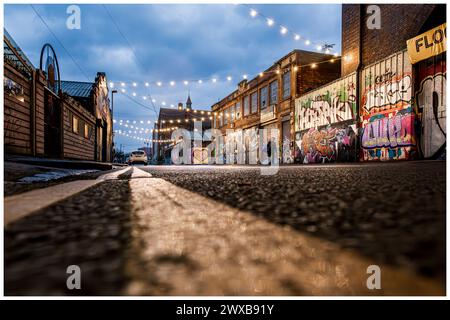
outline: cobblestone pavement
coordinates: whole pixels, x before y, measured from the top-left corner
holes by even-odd
[[[131,179],[131,173],[121,175],[119,180],[104,182],[81,193],[8,225],[5,229],[5,295],[115,295],[119,294],[144,295],[300,295],[443,294],[445,287],[445,162],[416,162],[357,165],[300,166],[282,167],[275,176],[261,176],[258,167],[219,166],[161,167],[139,167],[151,173],[153,177]],[[372,293],[365,288],[366,265],[379,264],[383,271],[383,290]],[[66,290],[66,267],[72,264],[79,265],[82,271],[82,291]]]

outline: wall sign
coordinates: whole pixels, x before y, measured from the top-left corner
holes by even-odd
[[[428,31],[411,39],[407,40],[407,48],[409,57],[412,64],[414,64],[422,60],[426,59],[430,57],[435,56],[446,51],[446,23],[443,24]]]
[[[4,91],[5,95],[10,96],[11,96],[22,102],[24,102],[24,91],[23,86],[10,79],[6,77],[4,77]]]

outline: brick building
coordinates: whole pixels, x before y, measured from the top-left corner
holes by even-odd
[[[175,143],[172,140],[172,132],[176,129],[186,129],[197,140],[202,140],[201,131],[211,129],[212,116],[211,111],[193,109],[191,99],[189,94],[185,106],[180,102],[176,108],[160,108],[157,123],[155,123],[153,131],[153,159],[158,163],[171,164],[171,153]],[[204,150],[196,150],[192,144],[192,163],[195,163],[197,153],[200,153]],[[199,143],[200,148],[206,147],[207,141]],[[196,128],[201,124],[201,130]],[[199,159],[201,163],[205,162],[201,159]]]
[[[90,83],[67,81],[61,81],[59,75],[59,67],[55,52],[51,46],[46,44],[41,51],[40,68],[35,68],[11,37],[5,29],[4,36],[4,131],[5,155],[11,154],[44,157],[97,161],[111,161],[112,140],[111,117],[105,73],[98,73],[94,82]]]
[[[363,160],[367,161],[404,160],[422,158],[440,158],[445,157],[446,64],[445,47],[446,34],[445,29],[445,4],[384,4],[375,6],[368,4],[344,4],[342,11],[342,77],[334,82],[297,98],[295,111],[296,151],[296,161],[303,163],[318,163]],[[417,36],[420,48],[425,49],[442,44],[442,50],[424,55],[420,61],[412,61],[411,57],[413,48],[407,48],[407,42],[413,41]],[[373,28],[373,18],[379,21],[379,28]]]
[[[213,126],[221,131],[224,136],[227,129],[243,130],[245,138],[245,163],[249,163],[250,140],[248,137],[252,135],[258,135],[258,129],[279,129],[278,141],[280,158],[283,163],[291,163],[293,159],[294,123],[294,102],[296,97],[307,92],[340,76],[340,62],[331,55],[299,50],[294,50],[277,61],[270,67],[252,79],[241,81],[235,91],[211,107],[213,114]]]

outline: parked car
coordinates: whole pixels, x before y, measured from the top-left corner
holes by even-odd
[[[129,164],[133,165],[134,164],[142,164],[147,165],[147,156],[145,152],[146,151],[138,150],[136,151],[131,152],[129,160]]]

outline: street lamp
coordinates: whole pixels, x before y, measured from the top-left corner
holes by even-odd
[[[111,131],[112,129],[112,135],[111,156],[111,160],[112,164],[114,161],[114,93],[115,93],[119,92],[116,90],[112,90],[111,93],[111,113],[112,121],[111,125],[112,125]]]

